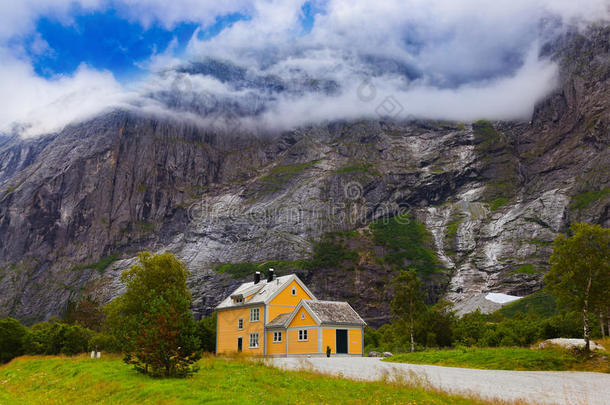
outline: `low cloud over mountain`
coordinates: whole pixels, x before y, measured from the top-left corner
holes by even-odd
[[[589,0],[579,3],[561,0],[502,0],[491,3],[481,0],[428,2],[419,0],[401,1],[232,1],[212,6],[189,0],[163,2],[83,0],[79,2],[33,1],[2,5],[0,40],[0,94],[5,103],[0,115],[0,129],[29,137],[60,129],[64,126],[114,108],[129,108],[157,114],[168,114],[229,130],[282,129],[330,120],[366,118],[426,118],[456,120],[493,119],[529,120],[535,104],[557,85],[557,67],[542,48],[568,30],[575,30],[608,17],[608,4],[602,0]],[[78,26],[77,15],[103,13],[112,4],[119,10],[116,18],[140,25],[144,31],[158,27],[171,33],[180,24],[194,24],[194,30],[183,47],[176,38],[160,50],[151,42],[149,55],[133,62],[142,73],[122,79],[111,67],[101,68],[87,59],[73,72],[44,74],[35,62],[42,55],[53,59],[53,43],[37,32],[37,22],[44,17],[59,21],[63,27]],[[121,41],[108,32],[108,40]]]

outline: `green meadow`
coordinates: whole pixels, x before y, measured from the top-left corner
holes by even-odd
[[[589,371],[610,373],[609,352],[600,352],[588,354],[573,352],[558,348],[551,348],[542,350],[526,348],[464,348],[437,350],[431,350],[419,352],[399,354],[384,360],[391,362],[398,362],[418,364],[426,364],[443,366],[498,370],[558,371]],[[606,339],[602,344],[610,344],[610,339]]]
[[[70,357],[50,356],[23,356],[0,367],[0,404],[119,404],[238,404],[414,404],[480,404],[484,402],[445,394],[419,387],[391,381],[361,382],[335,377],[331,377],[308,371],[285,371],[267,366],[261,361],[238,358],[206,357],[199,362],[200,370],[193,377],[184,379],[155,379],[138,373],[122,362],[119,356],[106,356],[99,359],[91,359],[85,356]]]

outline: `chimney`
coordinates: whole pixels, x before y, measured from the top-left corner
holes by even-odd
[[[274,277],[274,269],[272,268],[270,268],[268,272],[267,281],[268,282],[269,282],[273,281]]]
[[[261,277],[261,273],[258,271],[256,271],[254,275],[254,284],[258,284],[260,281]]]

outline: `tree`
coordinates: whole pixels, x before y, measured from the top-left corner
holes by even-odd
[[[453,304],[451,302],[441,299],[434,306],[427,307],[420,311],[415,323],[417,331],[414,338],[428,347],[444,347],[451,346],[453,341],[453,331],[455,326],[456,318],[453,308]]]
[[[50,321],[38,323],[32,326],[27,338],[27,353],[32,354],[38,354],[55,355],[59,354],[74,355],[88,351],[89,341],[93,334],[91,330],[85,328],[78,324],[70,325],[63,323],[56,319],[51,319]]]
[[[410,338],[410,351],[414,352],[414,320],[416,316],[416,312],[424,306],[421,289],[421,285],[417,277],[415,270],[401,270],[399,274],[394,280],[394,298],[392,301],[392,311],[401,321],[409,324]]]
[[[201,320],[196,323],[196,333],[198,338],[200,342],[200,349],[205,352],[215,353],[216,344],[216,327],[217,317],[215,312],[212,316],[202,318]]]
[[[610,229],[604,228],[598,225],[590,225],[583,223],[574,223],[570,228],[571,236],[559,235],[555,240],[553,253],[550,260],[551,268],[545,278],[548,288],[555,293],[559,300],[577,310],[582,311],[583,321],[583,333],[585,341],[585,350],[590,351],[590,312],[598,310],[602,310],[609,300],[610,282]]]
[[[139,263],[122,273],[121,280],[127,287],[124,295],[115,299],[106,307],[107,321],[110,331],[121,344],[125,362],[133,365],[135,369],[143,373],[155,376],[186,376],[195,371],[193,364],[200,358],[199,345],[194,320],[190,310],[191,298],[186,286],[188,272],[183,264],[170,253],[154,255],[143,251],[139,256]]]
[[[479,308],[473,312],[464,314],[463,316],[456,321],[454,332],[454,338],[455,342],[469,346],[473,346],[478,345],[480,341],[487,332],[487,325],[485,317],[481,312]]]
[[[12,318],[8,318],[4,319],[0,319],[0,364],[5,363],[20,355],[24,354],[24,340],[28,333],[27,328],[23,326],[20,322]]]
[[[76,302],[72,301],[68,305],[64,321],[70,324],[77,323],[89,329],[99,332],[105,317],[102,307],[94,298],[87,296]]]

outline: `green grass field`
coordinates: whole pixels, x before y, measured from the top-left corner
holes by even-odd
[[[361,382],[326,376],[306,371],[290,372],[269,367],[260,362],[241,359],[205,358],[200,361],[201,370],[190,379],[155,379],[139,374],[123,363],[119,357],[107,356],[96,361],[85,357],[27,356],[15,359],[8,364],[0,367],[0,404],[70,404],[113,403],[130,404],[143,403],[166,404],[201,403],[224,404],[228,403],[279,404],[317,404],[326,403],[375,404],[389,403],[418,404],[475,404],[480,402],[389,382]]]
[[[569,370],[605,372],[610,374],[610,365],[607,354],[594,354],[589,357],[582,355],[577,355],[561,349],[551,349],[539,350],[524,348],[459,348],[457,349],[417,352],[400,354],[384,360],[391,362],[396,362],[470,368],[503,370],[556,371],[565,371]]]

